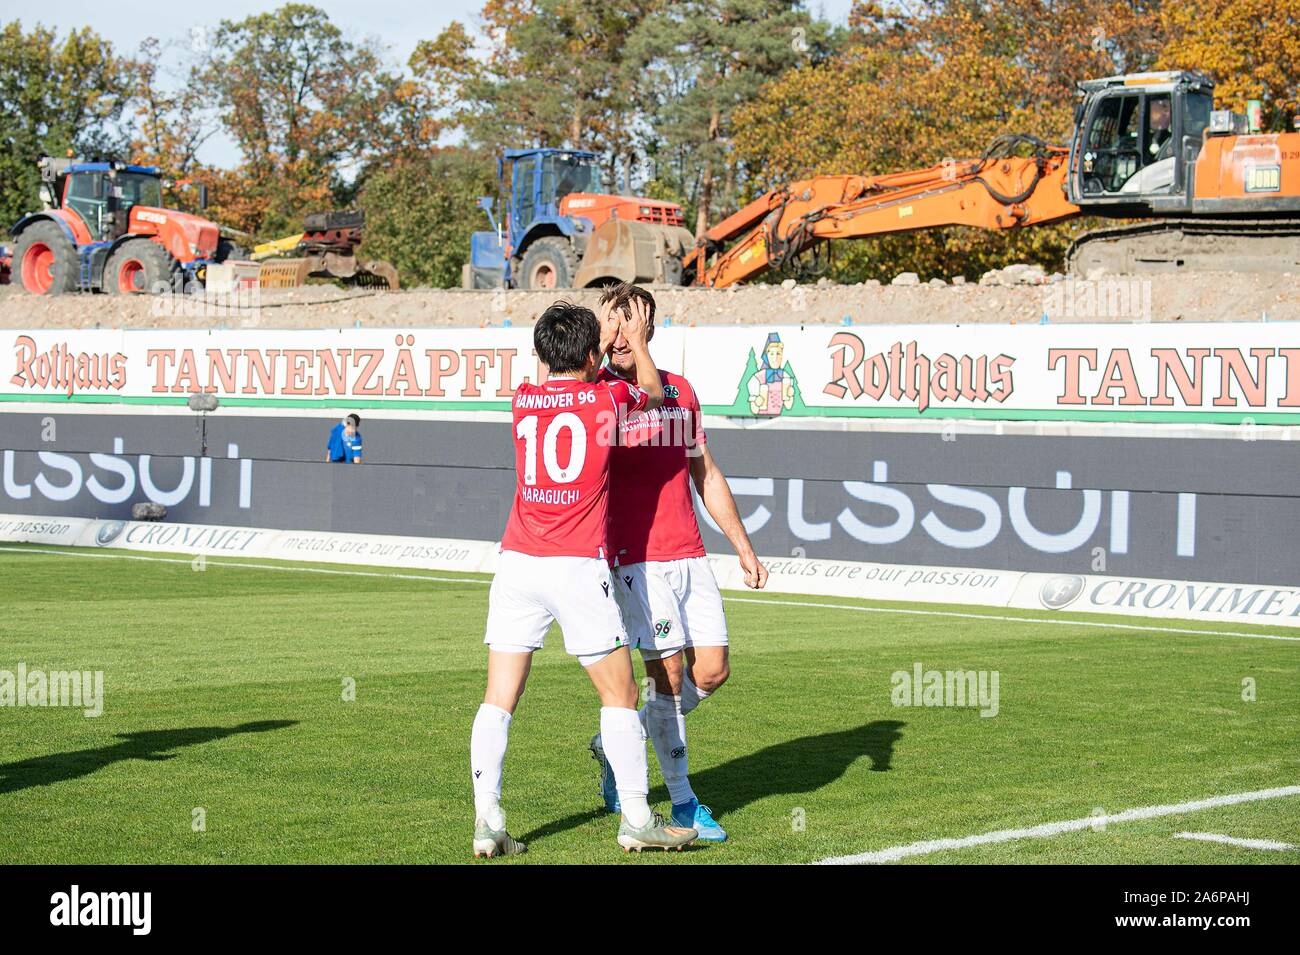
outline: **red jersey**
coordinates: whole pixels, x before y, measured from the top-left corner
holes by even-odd
[[[608,557],[607,531],[610,452],[619,419],[645,407],[647,397],[638,387],[623,381],[584,382],[571,378],[552,378],[539,385],[525,383],[517,390],[512,401],[517,478],[515,499],[502,541],[502,549],[537,556]]]
[[[701,557],[705,554],[693,503],[689,465],[691,458],[701,453],[706,440],[698,399],[686,378],[660,370],[665,395],[662,408],[631,413],[620,424],[620,439],[611,459],[611,479],[615,497],[610,515],[610,544],[613,555],[623,564]],[[620,380],[607,370],[602,372],[601,380]]]

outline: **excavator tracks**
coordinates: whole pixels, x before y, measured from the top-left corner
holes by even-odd
[[[1197,218],[1151,220],[1105,227],[1089,231],[1073,241],[1066,253],[1067,272],[1082,277],[1101,273],[1124,274],[1188,271],[1289,272],[1300,273],[1300,219],[1256,219]]]

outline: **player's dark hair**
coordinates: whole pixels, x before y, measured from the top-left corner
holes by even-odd
[[[604,287],[600,299],[601,305],[613,302],[615,309],[627,312],[633,299],[639,299],[647,305],[649,325],[648,337],[653,336],[656,307],[654,297],[650,292],[643,288],[627,282],[621,282]]]
[[[600,331],[597,318],[590,309],[564,301],[558,301],[544,311],[534,327],[534,346],[539,358],[554,375],[582,371],[589,357],[598,353],[600,343]]]

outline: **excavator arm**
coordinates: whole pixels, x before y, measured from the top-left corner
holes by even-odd
[[[1080,208],[1067,200],[1063,186],[1068,167],[1068,150],[1028,136],[999,137],[981,159],[952,161],[915,171],[878,176],[822,176],[796,182],[763,195],[707,232],[683,263],[695,276],[695,284],[723,288],[795,261],[800,254],[827,240],[858,238],[957,225],[1002,230],[1059,221],[1080,214]],[[1033,155],[1016,155],[1013,151],[1022,143],[1033,146]]]

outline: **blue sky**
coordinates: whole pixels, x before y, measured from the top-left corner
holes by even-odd
[[[133,52],[148,35],[184,46],[192,36],[224,19],[237,20],[251,14],[274,8],[279,4],[228,0],[209,7],[170,7],[152,0],[54,0],[38,7],[39,13],[0,8],[0,23],[18,18],[28,30],[38,23],[64,31],[88,25],[121,50]],[[352,38],[375,37],[385,46],[394,62],[404,64],[418,40],[435,37],[453,19],[472,24],[483,0],[436,0],[432,3],[412,0],[306,0],[325,10],[336,25]],[[216,136],[207,142],[200,157],[204,161],[232,167],[238,161],[238,152],[226,137]],[[810,0],[809,7],[814,13],[840,23],[846,22],[851,0]],[[4,7],[13,7],[9,0],[4,0]],[[179,53],[172,57],[179,63]]]

